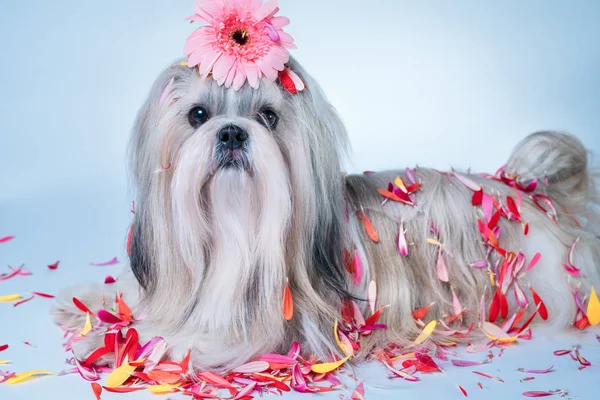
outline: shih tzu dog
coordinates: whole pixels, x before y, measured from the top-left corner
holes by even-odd
[[[423,328],[412,312],[433,302],[426,319],[444,321],[456,329],[480,322],[479,310],[488,310],[499,289],[512,309],[538,303],[526,288],[531,285],[549,313],[548,323],[561,328],[574,323],[582,309],[573,300],[577,285],[587,294],[593,285],[600,289],[600,255],[598,199],[585,147],[573,136],[555,132],[536,132],[518,144],[505,167],[495,176],[439,172],[425,167],[346,176],[341,169],[350,148],[345,127],[317,84],[295,59],[285,57],[272,69],[229,66],[225,72],[220,64],[186,50],[189,64],[176,62],[159,75],[138,115],[130,143],[130,161],[136,204],[128,267],[114,288],[91,286],[67,289],[54,305],[53,316],[64,329],[79,330],[86,319],[70,300],[75,296],[93,310],[101,309],[104,299],[119,290],[141,320],[136,326],[141,338],[165,337],[172,355],[181,356],[191,349],[193,364],[199,368],[232,368],[265,353],[287,351],[292,340],[300,342],[304,351],[324,358],[341,353],[332,334],[345,300],[352,299],[366,315],[370,308],[388,305],[377,322],[388,326],[362,338],[363,356],[376,347],[409,343]],[[228,38],[241,48],[257,38],[290,44],[272,10],[252,14],[257,22],[272,21],[260,32],[234,25]],[[103,339],[95,332],[72,345],[77,357],[85,358]],[[288,286],[293,299],[293,315],[282,316],[282,295]],[[452,321],[454,297],[466,311]],[[524,262],[539,258],[536,266]],[[194,38],[209,35],[205,30]]]

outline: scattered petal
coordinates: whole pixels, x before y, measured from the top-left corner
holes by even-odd
[[[424,319],[429,308],[436,303],[432,303],[422,308],[415,310],[412,314],[414,319],[418,321]]]
[[[254,361],[245,364],[233,370],[233,372],[247,374],[258,373],[266,371],[269,367],[269,363],[265,361]]]
[[[458,385],[458,389],[461,391],[464,396],[464,397],[468,397],[467,391],[462,387],[463,386]]]
[[[351,396],[351,400],[365,400],[365,392],[363,382],[360,382],[356,388],[352,393]]]
[[[7,384],[18,384],[26,382],[31,380],[36,377],[48,375],[57,375],[47,370],[33,370],[31,371],[22,372],[16,374],[4,382]]]
[[[282,302],[282,310],[284,319],[287,321],[291,320],[293,316],[294,310],[292,295],[289,287],[289,283],[286,282],[283,295]]]
[[[316,373],[322,374],[330,372],[337,369],[338,368],[346,362],[350,357],[346,357],[338,361],[326,363],[316,364],[311,365],[311,370]]]
[[[402,220],[400,227],[398,238],[398,250],[401,255],[405,257],[409,254],[407,241],[406,237],[406,233],[404,229],[403,221]]]
[[[21,296],[20,294],[11,294],[13,295],[8,295],[0,296],[0,302],[11,302],[13,301],[18,300],[22,297]]]
[[[85,336],[86,335],[91,331],[92,327],[92,326],[89,313],[86,313],[86,321],[84,326],[81,332],[80,333],[81,336]]]
[[[447,265],[443,257],[442,253],[441,248],[440,248],[437,260],[436,267],[436,271],[438,279],[442,282],[449,282],[449,275]]]
[[[113,277],[109,275],[110,276],[106,276],[104,283],[107,284],[111,284],[116,283],[116,279]]]
[[[8,236],[0,238],[0,243],[5,243],[10,241],[14,239],[14,236]]]
[[[120,386],[130,377],[132,372],[137,368],[127,363],[124,364],[115,369],[107,378],[105,387],[112,388],[116,388]]]
[[[594,287],[592,287],[589,300],[588,299],[587,312],[587,316],[589,323],[593,326],[600,325],[600,300],[599,300]]]
[[[102,387],[97,383],[96,382],[92,382],[91,385],[93,391],[96,398],[96,400],[100,400],[101,398],[102,391]]]
[[[437,324],[438,323],[434,320],[430,321],[423,330],[415,340],[413,344],[418,345],[422,343],[429,338],[431,334],[435,328]]]
[[[541,254],[537,252],[530,262],[525,271],[526,272],[528,272],[537,264],[541,257]]]
[[[93,266],[111,266],[116,264],[119,262],[117,257],[115,257],[109,261],[100,263],[89,263]]]
[[[34,297],[33,295],[29,297],[19,301],[13,304],[14,307],[18,306],[24,303],[31,301],[35,296]]]
[[[518,371],[525,373],[534,374],[546,374],[553,371],[554,365],[552,365],[552,366],[546,369],[542,370],[526,370],[523,368],[518,368]]]
[[[368,292],[368,298],[371,311],[372,314],[375,313],[375,309],[377,292],[377,287],[375,281],[371,281],[369,285]]]
[[[55,296],[53,295],[48,294],[39,292],[31,292],[32,294],[40,297],[49,298],[55,298]]]
[[[539,307],[538,311],[540,316],[543,320],[547,320],[548,318],[548,312],[544,302],[542,300],[532,287],[530,287],[531,293],[532,291],[532,296],[534,300],[534,303]]]
[[[468,367],[477,366],[489,363],[490,361],[491,360],[487,359],[483,361],[475,361],[463,360],[453,359],[451,360],[450,360],[452,364],[458,367]]]
[[[60,261],[57,261],[53,264],[48,265],[48,268],[51,270],[56,270],[58,268]]]
[[[85,313],[88,313],[94,315],[87,306],[84,305],[81,301],[74,297],[73,299],[72,299],[75,306],[80,310]]]

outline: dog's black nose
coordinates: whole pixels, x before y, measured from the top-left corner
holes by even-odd
[[[241,147],[244,142],[249,138],[247,132],[240,127],[236,125],[227,125],[221,129],[218,133],[218,138],[224,146],[230,149],[236,149]]]

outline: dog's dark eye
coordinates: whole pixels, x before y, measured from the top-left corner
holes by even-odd
[[[196,128],[208,121],[209,117],[208,111],[202,107],[198,106],[191,109],[188,115],[188,119],[191,126]]]
[[[268,128],[271,129],[275,129],[279,119],[277,115],[273,110],[269,109],[264,109],[260,111],[259,116],[259,122],[260,122]]]

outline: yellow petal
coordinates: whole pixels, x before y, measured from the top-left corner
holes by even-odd
[[[335,362],[326,363],[318,364],[314,364],[311,368],[313,372],[320,374],[322,374],[330,372],[338,368],[346,362],[350,357],[345,358]]]
[[[17,300],[21,298],[21,295],[19,294],[14,294],[10,295],[0,296],[0,302],[11,302]]]
[[[81,336],[85,336],[86,335],[91,331],[92,327],[92,325],[90,319],[90,314],[88,313],[86,313],[86,321],[84,326],[81,332],[80,331]]]
[[[9,360],[0,360],[0,365],[3,365],[11,363],[11,361]]]
[[[125,363],[119,367],[112,372],[108,377],[106,381],[106,386],[110,388],[115,388],[121,386],[131,375],[131,373],[137,368],[134,366],[132,366],[127,363]]]
[[[182,383],[179,383],[175,384],[171,384],[151,385],[146,388],[151,392],[155,394],[164,394],[172,392],[174,388],[175,389],[178,388],[181,384]]]
[[[184,66],[188,66],[188,62],[181,62],[180,65],[186,67]]]
[[[408,192],[406,187],[402,179],[398,176],[395,180],[394,182],[396,186],[400,189],[405,193],[407,193]]]
[[[431,334],[435,328],[437,324],[437,321],[433,320],[425,327],[421,333],[416,339],[413,343],[417,345],[423,343]]]
[[[34,376],[49,375],[57,375],[47,370],[33,370],[29,371],[18,373],[6,381],[6,384],[19,384],[31,380]]]
[[[590,297],[588,302],[587,311],[587,316],[589,321],[592,326],[600,325],[600,302],[595,291],[594,287],[592,287]]]
[[[442,245],[439,241],[435,241],[437,240],[431,238],[427,238],[426,240],[428,243],[442,247]]]

